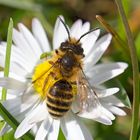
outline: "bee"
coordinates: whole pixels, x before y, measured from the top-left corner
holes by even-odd
[[[81,39],[85,36],[96,29],[92,30],[84,34],[78,39],[72,38],[66,25],[62,19],[60,17],[60,20],[63,24],[68,34],[68,39],[64,42],[62,42],[59,48],[52,53],[52,57],[41,64],[36,68],[35,73],[35,75],[39,75],[37,77],[33,77],[32,82],[37,90],[39,92],[43,95],[42,96],[46,98],[46,103],[48,110],[49,114],[55,119],[58,119],[64,116],[71,108],[71,107],[76,95],[78,94],[80,106],[81,106],[81,110],[84,109],[84,106],[89,104],[90,103],[87,99],[89,98],[89,95],[94,97],[97,101],[97,97],[86,77],[86,76],[83,71],[83,65],[84,51],[80,42]],[[38,71],[38,69],[42,69],[41,75]],[[43,69],[43,68],[47,66],[47,69]]]

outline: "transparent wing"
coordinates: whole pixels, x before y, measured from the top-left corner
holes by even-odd
[[[81,71],[77,78],[77,98],[80,109],[80,112],[82,112],[86,110],[86,111],[90,111],[94,108],[98,108],[100,105],[100,103],[98,97],[96,93],[90,84],[86,76],[83,71],[82,69]]]

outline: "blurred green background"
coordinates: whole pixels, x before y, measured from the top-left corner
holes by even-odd
[[[12,17],[14,22],[14,27],[16,28],[17,23],[22,22],[31,29],[31,21],[33,17],[39,18],[48,34],[50,42],[52,40],[53,30],[56,18],[60,14],[64,16],[68,25],[71,25],[76,19],[80,18],[84,21],[90,21],[92,28],[96,27],[100,27],[102,30],[102,34],[106,33],[105,29],[102,27],[95,17],[97,14],[100,15],[116,30],[123,41],[126,42],[126,38],[123,26],[116,7],[114,0],[0,0],[0,40],[6,40],[8,23],[9,23],[9,18]],[[83,120],[86,124],[90,130],[96,140],[128,140],[130,132],[131,124],[131,109],[125,108],[128,115],[124,117],[119,117],[114,121],[112,126],[107,126],[94,122]],[[125,73],[116,79],[120,81],[119,83],[114,81],[120,87],[121,84],[122,92],[127,92],[132,104],[132,70],[131,65],[130,56],[128,52],[128,45],[122,45],[118,42],[113,39],[112,43],[107,51],[101,61],[124,61],[128,63],[129,67]],[[127,17],[132,31],[137,49],[138,58],[140,63],[140,0],[123,0],[123,2]],[[11,132],[6,135],[0,138],[0,140],[12,140],[13,132]],[[61,132],[59,136],[60,140],[64,140]],[[109,83],[106,84],[109,85]]]

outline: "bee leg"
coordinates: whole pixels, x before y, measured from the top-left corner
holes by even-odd
[[[54,65],[55,63],[54,62],[50,60],[49,62],[48,60],[49,64]]]
[[[44,82],[43,89],[42,89],[44,93],[45,89],[45,88],[50,76],[52,76],[56,81],[57,78],[55,73],[51,72],[50,72],[47,78],[46,78]]]
[[[45,87],[51,74],[50,73],[46,79],[45,78],[44,84],[42,89],[43,93],[45,91]]]
[[[59,53],[59,52],[56,48],[55,52],[57,56]]]

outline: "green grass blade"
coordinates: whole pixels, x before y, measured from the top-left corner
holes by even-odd
[[[125,30],[127,39],[130,52],[132,65],[133,75],[133,101],[132,118],[132,124],[130,136],[130,140],[136,140],[137,136],[139,120],[139,100],[140,96],[139,83],[139,72],[138,59],[136,51],[136,49],[133,37],[129,26],[125,12],[123,7],[124,7],[122,3],[122,0],[115,0],[123,23]]]
[[[10,19],[8,30],[7,41],[6,54],[5,61],[4,76],[7,77],[8,77],[9,73],[10,63],[11,49],[12,43],[12,39],[13,25],[13,21],[14,20]],[[19,124],[15,118],[7,111],[1,103],[0,104],[0,115],[15,131],[16,129],[17,128]],[[30,133],[26,133],[23,137],[24,140],[33,140],[34,138]],[[2,101],[6,100],[6,96],[7,90],[3,88],[2,91]]]
[[[10,18],[9,27],[8,28],[7,43],[6,51],[5,64],[4,73],[4,77],[8,77],[9,75],[10,61],[11,52],[12,40],[13,26],[13,22],[12,18]],[[2,90],[2,100],[6,100],[6,95],[7,91],[4,87]]]
[[[15,118],[5,109],[1,103],[0,104],[0,114],[5,121],[15,130],[16,130],[16,129],[19,124]],[[25,140],[34,140],[34,136],[33,135],[32,136],[29,132],[25,134],[22,138]]]

